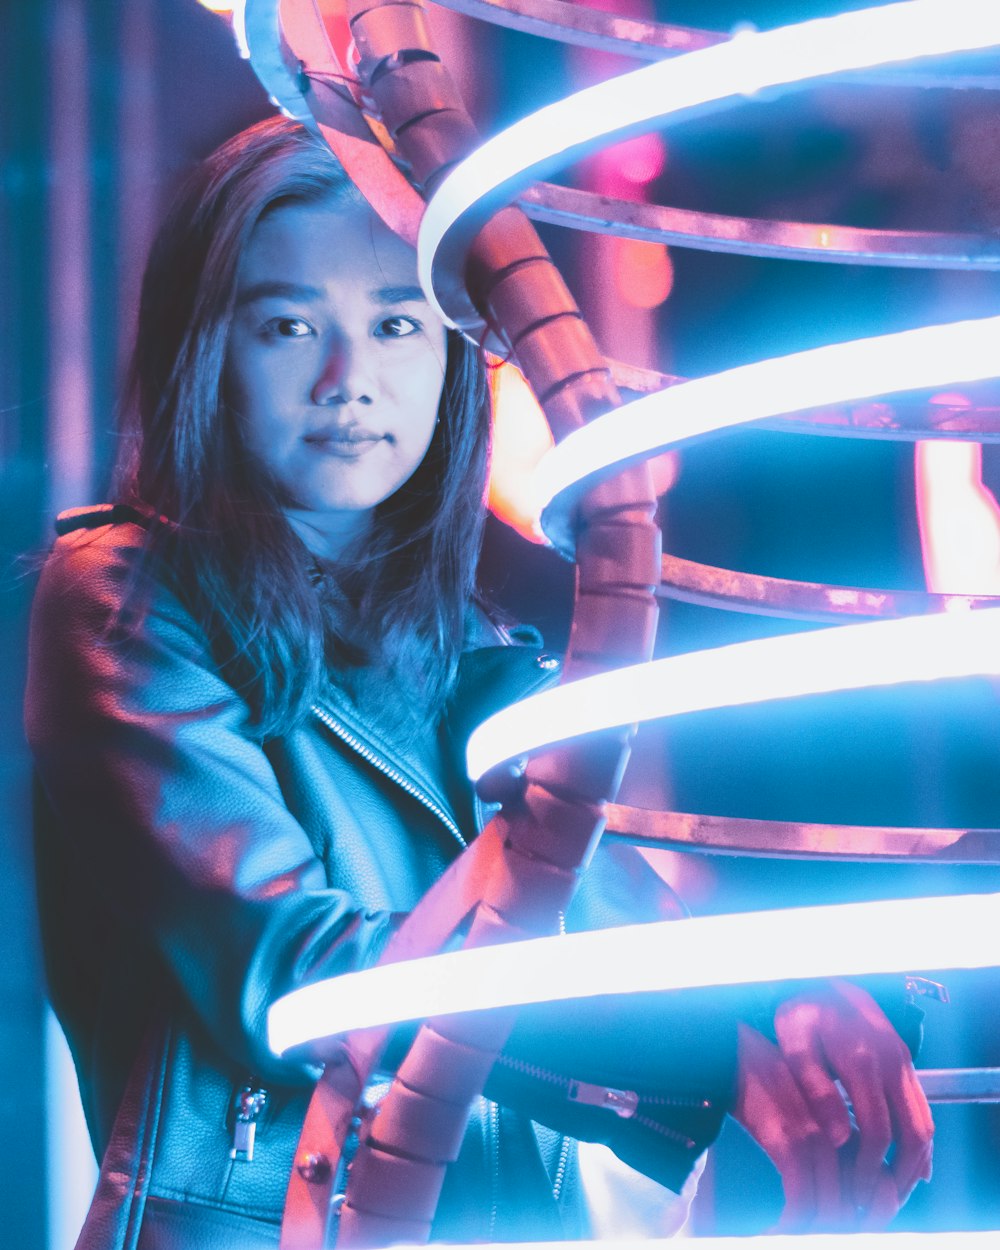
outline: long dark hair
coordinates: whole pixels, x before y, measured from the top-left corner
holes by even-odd
[[[172,523],[153,527],[148,551],[167,556],[174,584],[206,633],[222,673],[247,701],[261,737],[279,735],[297,722],[314,702],[331,667],[383,666],[409,682],[427,709],[440,708],[454,675],[479,552],[489,440],[484,373],[478,349],[449,331],[445,379],[438,421],[428,453],[410,481],[377,509],[363,549],[334,566],[320,568],[284,517],[277,487],[244,443],[239,422],[225,402],[224,371],[241,257],[260,218],[282,204],[357,202],[359,196],[322,140],[282,117],[258,124],[222,145],[188,178],[155,240],[145,274],[115,481],[116,498],[151,510]]]

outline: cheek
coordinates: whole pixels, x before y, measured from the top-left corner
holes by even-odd
[[[285,393],[289,387],[276,370],[250,355],[228,366],[224,375],[226,400],[236,417],[250,446],[262,454],[273,449],[275,440],[280,438],[289,422],[285,413],[288,406]]]
[[[422,417],[427,413],[431,414],[432,423],[436,419],[444,387],[446,360],[443,339],[439,350],[434,350],[423,356],[410,373],[412,392],[416,406]]]

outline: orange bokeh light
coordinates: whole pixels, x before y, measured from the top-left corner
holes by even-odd
[[[523,375],[515,366],[487,357],[490,364],[490,390],[493,412],[493,449],[487,502],[491,511],[523,537],[535,543],[545,543],[545,539],[535,524],[538,508],[532,489],[534,469],[547,450],[553,446],[553,439],[544,415]]]
[[[643,309],[655,309],[666,300],[672,288],[674,277],[672,262],[667,248],[661,244],[639,240],[615,238],[614,243],[614,271],[616,285],[621,296],[632,307]]]

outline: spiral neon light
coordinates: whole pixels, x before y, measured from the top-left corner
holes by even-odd
[[[968,1232],[908,1233],[875,1233],[869,1232],[826,1234],[769,1234],[745,1237],[698,1237],[698,1250],[994,1250],[1000,1237],[1000,1231],[974,1231]],[[562,1240],[496,1244],[470,1243],[466,1245],[449,1242],[449,1250],[567,1250],[570,1246],[582,1250],[608,1250],[608,1241],[568,1241]],[[677,1250],[676,1238],[648,1238],[641,1241],[642,1246],[651,1250]]]
[[[739,367],[653,393],[598,418],[568,436],[541,461],[536,471],[535,497],[542,501],[543,510],[561,493],[592,474],[636,458],[656,454],[683,441],[712,434],[744,423],[807,409],[850,402],[901,390],[932,388],[994,377],[1000,373],[1000,316],[943,324],[826,346]]]
[[[515,704],[484,721],[471,735],[467,750],[467,772],[474,781],[499,763],[548,744],[615,727],[699,711],[844,690],[983,675],[1000,676],[1000,607],[856,624],[749,641],[617,669],[564,684]]]
[[[273,1003],[268,1014],[268,1040],[275,1053],[333,1034],[444,1014],[605,995],[911,970],[980,969],[1000,965],[1000,894],[984,894],[884,901],[739,914],[644,924],[474,948],[338,976],[294,991]]]
[[[234,0],[231,9],[234,35],[240,55],[244,59],[249,59],[251,55],[246,26],[246,12],[247,0]]]
[[[908,1233],[873,1233],[869,1232],[828,1234],[772,1234],[744,1237],[698,1237],[698,1250],[791,1250],[794,1241],[794,1250],[995,1250],[1000,1231],[974,1231],[970,1232]],[[496,1244],[470,1243],[466,1245],[449,1242],[449,1250],[565,1250],[569,1247],[576,1247],[580,1250],[608,1250],[608,1241],[567,1241],[563,1240]],[[651,1250],[676,1250],[676,1238],[649,1238],[642,1241],[642,1246]]]
[[[728,42],[650,65],[580,91],[540,110],[487,141],[447,177],[429,203],[420,230],[417,258],[421,282],[432,306],[453,326],[433,289],[437,262],[457,273],[464,248],[501,201],[508,202],[551,166],[564,165],[597,140],[621,137],[723,102],[733,103],[768,87],[796,85],[817,77],[889,63],[996,46],[1000,41],[1000,6],[977,0],[907,0],[901,3],[809,21],[763,33],[749,33]]]

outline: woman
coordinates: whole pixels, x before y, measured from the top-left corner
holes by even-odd
[[[475,804],[459,764],[467,731],[490,712],[551,679],[549,664],[496,629],[474,602],[487,454],[482,368],[475,350],[436,320],[416,284],[414,255],[361,202],[319,139],[278,118],[225,143],[188,182],[155,243],[144,285],[128,417],[113,506],[65,513],[36,597],[27,705],[27,731],[38,763],[38,874],[52,998],[71,1042],[102,1177],[79,1247],[273,1247],[301,1119],[316,1069],[277,1060],[265,1043],[266,1006],[294,986],[375,962],[398,916],[412,907],[475,832]],[[501,1100],[474,1113],[461,1157],[449,1172],[433,1233],[438,1240],[574,1236],[585,1228],[567,1132],[610,1141],[622,1156],[678,1189],[730,1106],[780,1165],[794,1218],[832,1222],[871,1204],[841,1180],[837,1150],[849,1133],[833,1060],[807,1073],[821,1039],[857,1038],[858,1006],[832,989],[807,1023],[802,1009],[784,1008],[786,1038],[797,1028],[800,1088],[776,1045],[742,1024],[719,1001],[696,995],[606,1007],[583,1029],[544,1009],[527,1013],[489,1090]],[[614,1045],[626,1036],[660,1105],[642,1124],[560,1104],[545,1086],[518,1075],[528,1063],[572,1061],[582,1078],[624,1084]],[[866,1054],[887,1056],[878,1110],[899,1141],[899,1194],[925,1169],[930,1137],[896,1033],[875,1017],[866,1027]],[[600,853],[580,895],[576,924],[598,923],[594,906],[621,880],[621,864]],[[864,1164],[877,1216],[900,1201],[884,1162],[887,1142]]]

